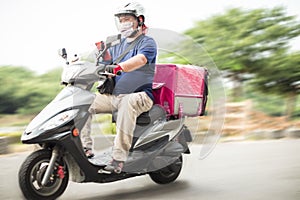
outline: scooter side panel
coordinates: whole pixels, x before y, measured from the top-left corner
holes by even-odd
[[[57,114],[69,108],[70,108],[83,105],[88,105],[92,104],[93,101],[95,96],[94,94],[82,89],[75,87],[72,86],[68,86],[63,89],[56,97],[56,98],[45,107],[30,123],[27,127],[25,131],[27,133],[32,131],[37,127],[51,118]]]

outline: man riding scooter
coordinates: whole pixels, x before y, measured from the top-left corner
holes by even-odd
[[[119,74],[115,78],[115,88],[112,94],[97,94],[95,99],[89,110],[90,114],[105,113],[110,113],[118,111],[116,122],[116,133],[112,154],[112,159],[109,165],[105,166],[105,170],[117,173],[122,171],[123,165],[127,158],[129,150],[131,146],[137,118],[143,112],[149,111],[153,104],[152,85],[154,74],[157,51],[156,42],[150,37],[145,35],[147,28],[145,24],[144,8],[141,4],[134,2],[120,7],[115,14],[117,27],[123,37],[120,43],[108,49],[106,53],[111,59],[104,62],[111,62],[112,65],[107,65],[105,69],[108,73]],[[82,131],[81,136],[87,157],[93,157],[92,148],[92,141],[90,136],[91,130],[91,122],[92,116],[91,114],[86,124]],[[123,55],[121,54],[127,50],[127,54]],[[132,48],[128,52],[127,48]],[[135,42],[134,46],[130,45]],[[119,63],[115,61],[120,60]]]
[[[106,39],[105,44],[101,45],[97,57],[97,63],[93,62],[77,60],[69,62],[67,51],[63,48],[58,54],[67,61],[61,76],[61,83],[65,86],[49,104],[29,123],[21,137],[22,144],[35,144],[42,148],[29,154],[20,167],[18,176],[20,189],[26,199],[56,199],[64,193],[69,181],[84,183],[90,182],[103,183],[118,181],[137,176],[148,175],[157,184],[168,184],[175,181],[179,177],[183,164],[183,154],[190,154],[188,143],[193,141],[192,135],[185,123],[186,116],[197,116],[204,113],[207,93],[205,91],[207,73],[205,69],[195,66],[181,66],[174,64],[155,64],[157,53],[156,43],[152,38],[145,36],[144,11],[140,4],[131,3],[124,6],[115,14],[118,26],[123,38],[113,36]],[[90,139],[91,120],[93,113],[112,113],[117,126],[117,133],[112,151],[101,153],[91,160],[87,156],[83,146],[91,150],[92,142],[88,143],[86,138]],[[92,91],[94,84],[101,80],[105,82],[113,77],[115,78],[115,88],[111,91],[104,91],[102,85],[98,87],[100,94],[95,95]],[[186,95],[175,96],[178,86],[183,89]],[[181,84],[176,77],[180,73],[186,75],[181,78],[186,84]],[[193,86],[192,94],[195,98],[190,98],[191,91],[187,92],[189,84]],[[157,86],[152,95],[152,87],[153,77]],[[155,98],[155,105],[153,105],[153,94]],[[173,85],[177,87],[169,87]]]

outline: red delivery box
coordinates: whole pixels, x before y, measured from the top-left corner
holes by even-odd
[[[170,117],[179,118],[183,116],[199,116],[204,115],[207,99],[208,91],[207,82],[208,72],[206,68],[202,67],[195,66],[189,65],[167,64],[156,64],[155,74],[153,84],[153,92],[155,104],[159,104],[164,107],[164,108]]]

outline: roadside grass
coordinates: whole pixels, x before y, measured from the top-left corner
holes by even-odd
[[[9,132],[7,133],[0,133],[0,138],[3,137],[7,138],[7,143],[10,144],[22,144],[20,139],[22,134],[22,132]]]
[[[34,115],[22,115],[18,114],[6,115],[0,114],[0,127],[7,127],[20,126],[24,126],[28,124],[34,117]]]

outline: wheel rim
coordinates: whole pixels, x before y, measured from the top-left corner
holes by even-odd
[[[50,177],[51,180],[44,186],[43,187],[41,183],[47,168],[49,164],[49,159],[43,159],[38,162],[33,166],[31,171],[30,174],[30,183],[32,188],[38,195],[43,196],[50,196],[52,195],[59,190],[60,187],[63,181],[63,179],[58,178],[54,172],[56,171],[55,169]]]

